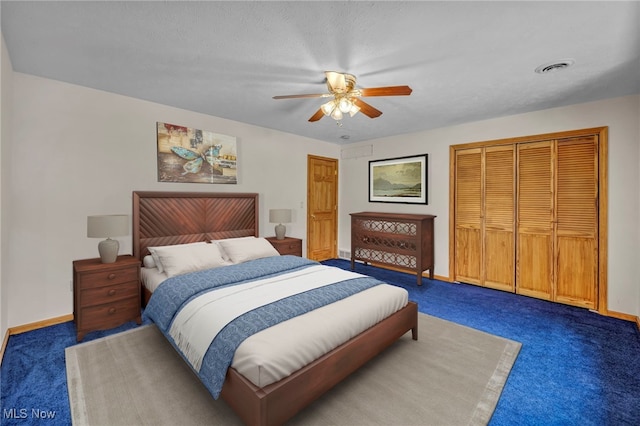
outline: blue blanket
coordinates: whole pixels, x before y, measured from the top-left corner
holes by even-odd
[[[315,289],[291,296],[250,311],[231,322],[216,336],[205,355],[200,370],[195,372],[214,398],[218,398],[228,369],[238,346],[249,336],[281,322],[342,299],[382,283],[378,280],[370,277],[360,277]],[[180,353],[186,359],[169,334],[171,323],[182,307],[194,298],[206,292],[222,287],[265,278],[317,265],[318,262],[294,256],[275,256],[251,261],[226,267],[195,272],[169,278],[155,290],[144,312],[144,316],[152,320]]]

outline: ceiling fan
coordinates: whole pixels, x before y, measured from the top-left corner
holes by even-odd
[[[336,120],[342,120],[344,113],[353,116],[360,111],[368,117],[373,118],[380,116],[382,112],[360,99],[360,97],[381,96],[396,96],[411,95],[412,89],[408,86],[393,86],[370,88],[356,88],[356,77],[350,74],[331,71],[325,71],[326,83],[330,93],[320,94],[306,94],[274,96],[273,99],[283,99],[325,97],[333,98],[330,101],[322,105],[314,115],[310,117],[309,121],[314,122],[319,120],[324,116],[330,116]]]

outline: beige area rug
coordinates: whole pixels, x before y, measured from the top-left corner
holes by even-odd
[[[389,348],[293,418],[288,425],[475,425],[489,422],[512,366],[522,345],[518,343],[420,313],[419,324],[419,341],[413,341],[408,333]],[[68,386],[73,423],[77,425],[242,425],[241,421],[222,399],[214,400],[190,369],[153,324],[65,349]]]

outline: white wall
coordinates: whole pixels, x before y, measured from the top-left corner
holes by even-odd
[[[636,95],[500,118],[418,133],[393,137],[351,145],[347,149],[352,150],[360,146],[373,145],[373,154],[368,157],[341,160],[340,178],[339,244],[340,250],[350,250],[350,213],[360,211],[377,211],[433,214],[437,216],[435,223],[435,274],[448,278],[449,182],[449,145],[595,127],[609,126],[609,169],[608,310],[635,315],[640,315],[640,226],[639,164],[640,160],[640,96]],[[387,158],[423,154],[429,154],[428,170],[429,176],[428,192],[429,204],[425,206],[368,202],[368,161]]]
[[[11,112],[10,105],[12,90],[11,78],[13,74],[11,64],[3,36],[0,51],[0,341],[3,339],[8,328],[8,308],[7,285],[5,285],[6,268],[3,268],[3,254],[7,252],[8,245],[6,239],[2,237],[6,234],[5,229],[7,229],[6,216],[4,213],[5,208],[8,204],[5,200],[8,196],[8,180],[6,176],[8,169],[8,161],[10,149],[9,139],[11,126],[10,113]]]
[[[86,238],[86,216],[96,214],[131,214],[131,192],[136,190],[236,192],[257,192],[260,196],[260,236],[274,235],[273,224],[268,223],[268,208],[294,208],[294,223],[288,224],[288,235],[306,238],[306,174],[307,154],[339,158],[339,146],[140,100],[14,72],[13,77],[13,133],[10,157],[3,160],[12,164],[9,173],[10,188],[3,190],[3,214],[8,224],[2,236],[10,249],[3,254],[2,265],[5,276],[5,296],[10,302],[7,322],[9,327],[70,314],[72,307],[72,260],[97,257],[97,239]],[[156,126],[157,121],[182,125],[237,136],[238,159],[238,185],[157,183]],[[120,238],[120,253],[132,253],[131,236]]]

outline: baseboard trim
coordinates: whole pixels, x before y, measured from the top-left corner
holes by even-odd
[[[5,351],[6,348],[8,344],[9,334],[10,336],[9,330],[7,330],[4,337],[3,341],[2,346],[0,349],[0,366],[1,366]]]
[[[627,314],[619,312],[607,310],[606,315],[611,317],[628,321],[635,322],[640,325],[639,321],[640,321],[638,317],[631,314]]]
[[[11,327],[8,330],[9,335],[19,334],[30,331],[50,326],[59,324],[70,321],[74,320],[73,314],[69,314],[61,316],[28,324],[26,324],[21,326]]]
[[[615,318],[632,322],[635,322],[636,326],[640,332],[640,318],[639,316],[635,316],[631,314],[627,314],[613,311],[607,311],[605,316],[609,316]]]

